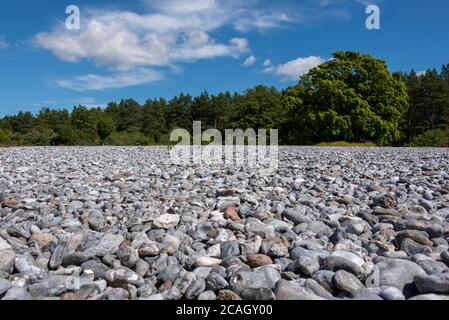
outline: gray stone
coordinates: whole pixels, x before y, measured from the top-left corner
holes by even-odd
[[[75,290],[75,281],[76,281],[75,277],[66,276],[58,275],[52,275],[45,278],[36,283],[30,285],[28,290],[31,295],[36,298],[43,297],[55,297],[59,296],[64,293],[71,290]]]
[[[226,258],[240,255],[240,246],[238,242],[236,241],[229,241],[225,242],[222,242],[221,245],[221,252],[220,259],[222,259],[222,260]]]
[[[331,271],[344,270],[352,273],[359,277],[364,274],[364,269],[361,267],[364,263],[363,259],[356,255],[350,252],[340,251],[334,251],[331,255],[325,258],[324,263],[324,269],[331,270]]]
[[[380,262],[375,265],[379,272],[379,286],[389,286],[397,288],[402,291],[406,298],[413,296],[416,290],[414,283],[415,276],[421,275],[425,275],[425,271],[418,265],[414,262],[400,259],[388,259],[387,261]]]
[[[32,300],[32,297],[26,289],[22,287],[13,287],[8,291],[2,299],[3,300]]]
[[[3,272],[11,273],[13,270],[14,264],[16,257],[16,255],[14,251],[10,250],[4,250],[0,251],[0,271],[5,271]]]
[[[295,268],[302,274],[306,276],[311,276],[317,271],[320,269],[320,265],[316,258],[315,259],[309,256],[301,256],[295,263]]]
[[[89,216],[88,220],[88,224],[91,229],[98,232],[103,232],[107,230],[108,229],[108,225],[106,220],[102,212],[98,210],[93,210]]]
[[[184,268],[180,265],[176,264],[172,264],[167,266],[163,268],[159,274],[157,276],[158,280],[162,282],[166,282],[169,281],[173,283],[174,283],[176,279],[183,269]]]
[[[215,272],[210,272],[206,279],[206,286],[208,290],[217,291],[219,291],[228,287],[229,285],[228,281],[223,277],[219,274]]]
[[[442,274],[424,275],[418,275],[414,277],[415,284],[419,292],[424,294],[429,293],[449,293],[449,273],[440,273]]]
[[[102,257],[109,254],[115,254],[119,250],[120,246],[123,242],[125,240],[122,235],[114,234],[106,234],[95,244],[85,250],[85,254],[89,256],[95,256]]]
[[[114,301],[118,301],[127,300],[129,297],[129,292],[126,290],[122,288],[109,288],[111,287],[107,288],[105,292],[101,295],[100,300]]]
[[[5,250],[9,250],[12,249],[11,245],[5,240],[1,237],[0,238],[0,252]]]
[[[449,299],[449,295],[428,294],[427,294],[421,294],[423,295],[419,295],[412,297],[409,299],[407,300],[414,301],[448,301]]]
[[[16,257],[15,262],[15,267],[19,272],[29,274],[35,276],[42,276],[46,271],[44,267],[37,262],[35,260],[28,251],[25,253]]]
[[[251,288],[264,288],[273,289],[276,283],[281,277],[278,271],[270,267],[262,267],[255,271],[244,271],[238,273],[230,279],[230,286],[235,293],[240,294],[244,289]]]
[[[266,288],[249,288],[244,290],[243,290],[240,296],[245,300],[258,301],[266,301],[275,300],[275,296],[274,292],[270,289]]]
[[[213,301],[217,300],[217,297],[214,291],[209,290],[202,293],[198,296],[197,300],[202,301]]]
[[[348,293],[354,295],[357,291],[361,290],[366,287],[362,284],[362,283],[354,274],[347,272],[343,270],[340,270],[335,273],[333,280],[336,287],[341,290]]]
[[[309,223],[313,221],[310,218],[305,215],[306,210],[305,207],[300,207],[296,208],[286,208],[282,214],[284,218],[285,218],[291,221],[296,225],[303,223]]]
[[[64,267],[75,266],[79,266],[90,259],[89,258],[84,252],[74,252],[74,253],[67,255],[63,258],[62,262],[62,266]]]
[[[127,267],[129,268],[133,268],[136,264],[139,259],[139,255],[136,249],[135,249],[130,246],[125,245],[121,245],[119,249],[116,254],[120,261],[122,265]]]
[[[317,295],[311,290],[293,282],[289,282],[285,280],[279,280],[275,286],[274,292],[277,300],[283,301],[292,300],[299,300],[303,301],[310,300],[325,300],[325,299]]]
[[[405,300],[405,296],[403,295],[402,291],[397,288],[393,287],[384,287],[380,293],[380,296],[385,300],[396,300],[394,301],[401,300]]]
[[[206,283],[204,279],[198,279],[192,283],[187,289],[185,296],[188,300],[192,300],[196,298],[202,293],[203,293],[206,288]]]
[[[2,295],[9,290],[12,286],[10,282],[11,281],[9,281],[5,279],[0,279],[0,296]]]

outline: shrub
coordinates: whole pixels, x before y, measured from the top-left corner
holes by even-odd
[[[105,145],[120,146],[142,146],[149,145],[149,138],[142,133],[137,131],[128,132],[127,130],[123,132],[115,132],[108,136],[105,141]]]
[[[10,135],[6,132],[0,128],[0,146],[3,145],[3,146],[5,145],[9,145],[10,143]]]
[[[34,146],[47,146],[51,145],[52,140],[56,137],[56,135],[54,131],[50,129],[46,128],[37,128],[39,129],[34,129],[29,133],[23,136],[21,144],[25,145]]]
[[[442,130],[438,129],[436,130],[432,130],[425,133],[415,138],[414,143],[413,141],[412,146],[417,147],[449,147],[449,132]]]

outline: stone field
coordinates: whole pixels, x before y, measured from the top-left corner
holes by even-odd
[[[280,148],[278,171],[272,175],[252,167],[172,165],[167,148],[54,147],[50,148],[20,148],[0,149],[0,299],[11,300],[50,299],[75,300],[120,300],[129,299],[152,300],[301,300],[347,299],[368,300],[449,300],[449,149],[336,148],[292,147]]]

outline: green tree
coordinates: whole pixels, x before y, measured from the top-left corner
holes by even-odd
[[[281,107],[281,94],[275,87],[258,86],[248,90],[242,95],[235,95],[234,97],[232,106],[224,119],[226,128],[237,128],[245,130],[251,128],[256,130],[261,129],[278,129],[279,125],[284,122],[284,113]]]
[[[400,74],[389,72],[384,61],[362,54],[354,52],[336,52],[333,59],[313,69],[301,78],[299,84],[287,90],[283,99],[283,108],[289,112],[289,120],[285,126],[289,131],[286,135],[292,144],[315,144],[321,141],[335,141],[344,140],[357,142],[371,140],[381,144],[389,144],[398,141],[401,137],[399,122],[408,108],[407,93],[405,84]]]
[[[71,120],[72,126],[76,133],[76,144],[83,145],[98,145],[100,137],[98,136],[97,127],[97,120],[95,116],[96,112],[87,108],[83,106],[79,106],[74,108],[71,114]]]
[[[116,126],[112,116],[106,113],[102,113],[100,109],[97,116],[97,132],[101,140],[102,141],[103,141],[110,135],[115,131]]]
[[[436,69],[430,69],[423,74],[418,75],[412,70],[410,73],[403,76],[407,83],[410,107],[403,123],[402,130],[407,136],[407,143],[411,143],[418,135],[422,135],[427,131],[431,131],[439,129],[444,130],[449,130],[449,82],[444,79],[444,69],[440,75]]]
[[[167,127],[165,118],[165,114],[167,107],[167,102],[163,99],[158,100],[147,100],[143,107],[143,125],[142,130],[144,134],[148,136],[151,141],[156,144],[164,143],[167,139]]]
[[[443,65],[441,73],[441,77],[445,80],[449,82],[449,64],[445,65]]]

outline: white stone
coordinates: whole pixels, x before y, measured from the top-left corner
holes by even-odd
[[[157,228],[168,229],[172,228],[178,225],[180,221],[180,216],[176,214],[164,214],[157,218],[153,221],[153,226]]]
[[[198,257],[195,261],[195,265],[198,267],[211,267],[218,266],[221,264],[222,260],[216,258],[208,257]]]

